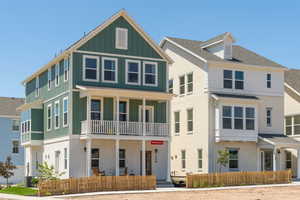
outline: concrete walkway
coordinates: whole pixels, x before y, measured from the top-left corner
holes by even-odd
[[[252,188],[277,187],[296,186],[300,186],[300,181],[294,181],[293,183],[289,184],[280,184],[262,185],[240,186],[219,187],[207,188],[197,188],[193,189],[187,188],[181,188],[177,187],[169,188],[158,188],[155,190],[149,190],[127,191],[121,191],[101,192],[97,192],[87,193],[75,194],[63,195],[47,197],[28,197],[17,195],[5,194],[1,194],[0,192],[0,200],[2,199],[19,200],[55,200],[67,198],[72,197],[77,197],[101,195],[123,194],[130,194],[149,193],[170,192],[178,192],[183,191],[181,192],[192,191],[205,191],[222,190],[243,189]]]

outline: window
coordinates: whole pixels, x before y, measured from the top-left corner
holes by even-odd
[[[19,153],[19,141],[15,140],[16,141],[12,141],[12,153],[16,154]]]
[[[180,131],[180,112],[178,111],[179,112],[174,112],[174,116],[175,120],[174,119],[175,123],[175,134],[178,134]]]
[[[228,150],[229,152],[229,170],[234,170],[232,171],[238,170],[239,166],[238,165],[238,149],[230,149]]]
[[[271,88],[271,75],[269,72],[267,75],[267,88]]]
[[[69,75],[69,58],[65,58],[64,61],[64,82],[68,81]]]
[[[180,76],[179,79],[179,93],[180,95],[184,95],[185,93],[185,76],[183,75],[184,76]]]
[[[271,127],[272,125],[272,108],[268,107],[267,109],[266,107],[266,113],[267,127]]]
[[[52,124],[52,105],[51,104],[47,106],[47,129],[48,131],[51,130]]]
[[[294,133],[292,134],[297,135],[299,135],[300,133],[300,115],[297,115],[293,116],[293,123],[294,121],[293,125],[293,129]]]
[[[39,81],[39,77],[36,77],[36,80],[35,93],[36,91],[35,96],[38,97],[39,96],[39,92],[40,86]]]
[[[83,80],[88,81],[98,81],[99,79],[99,57],[95,56],[90,56],[84,55],[83,58]]]
[[[203,156],[202,153],[203,153],[202,149],[198,149],[197,153],[198,151],[198,169],[202,169],[202,164],[203,166],[202,160]]]
[[[223,73],[223,87],[225,88],[232,89],[232,83],[233,79],[232,72],[231,70],[224,70]]]
[[[143,69],[144,75],[143,80],[143,84],[147,86],[157,86],[157,63],[153,62],[144,62],[143,65]]]
[[[250,107],[246,107],[246,130],[254,130],[255,128],[255,109]]]
[[[22,122],[21,125],[21,133],[25,133],[24,124],[24,122]]]
[[[68,97],[65,97],[63,100],[63,125],[64,127],[68,125]]]
[[[190,94],[193,92],[193,73],[189,73],[188,75],[187,73],[187,93]]]
[[[289,116],[285,117],[285,134],[288,135],[300,135],[300,115],[295,115],[293,116]]]
[[[48,69],[48,90],[52,89],[51,88],[51,84],[52,76],[51,69],[52,68]]]
[[[117,77],[117,59],[113,58],[104,58],[103,56],[102,61],[102,81],[104,82],[117,83],[118,78]]]
[[[59,172],[60,166],[60,151],[55,151],[55,167],[54,165],[55,172]]]
[[[54,113],[55,123],[54,121],[55,125],[55,129],[58,129],[59,127],[59,118],[60,112],[59,105],[59,101],[56,101],[54,107]]]
[[[91,100],[91,120],[101,120],[101,100]]]
[[[68,165],[68,161],[67,148],[64,148],[64,169],[67,169]]]
[[[232,129],[232,107],[230,106],[223,106],[222,113],[223,129]]]
[[[293,126],[292,121],[292,116],[287,116],[289,117],[285,117],[285,134],[288,135],[293,135],[292,130],[293,130],[292,127]]]
[[[125,149],[119,149],[119,168],[125,168],[126,166],[126,153]]]
[[[243,128],[243,107],[234,107],[234,129],[238,129],[242,130]]]
[[[244,72],[240,71],[235,71],[235,89],[244,89]]]
[[[55,66],[55,86],[58,87],[59,85],[59,64],[58,62]]]
[[[20,129],[20,121],[16,119],[13,119],[12,122],[12,130],[15,131],[19,131]]]
[[[127,102],[125,101],[120,101],[119,104],[119,120],[122,121],[128,121],[128,115]]]
[[[170,79],[168,82],[169,89],[169,93],[171,93],[172,95],[173,91],[173,79]]]
[[[27,132],[30,132],[31,128],[31,121],[29,120],[25,123],[27,123]]]
[[[118,49],[122,49],[127,50],[128,48],[128,29],[124,28],[116,28],[116,40],[115,47]]]
[[[139,85],[140,83],[140,61],[128,60],[126,60],[126,84]]]
[[[185,150],[181,150],[181,168],[184,169],[186,168],[186,151]]]
[[[187,130],[189,133],[193,132],[193,109],[188,109],[187,112]]]
[[[285,151],[286,159],[286,169],[291,169],[292,165],[292,153],[289,151]]]
[[[92,169],[95,168],[99,169],[100,153],[98,148],[92,148],[91,151],[91,165]]]

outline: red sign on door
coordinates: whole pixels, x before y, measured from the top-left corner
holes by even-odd
[[[151,145],[163,145],[164,143],[164,141],[156,140],[152,140],[151,143]]]

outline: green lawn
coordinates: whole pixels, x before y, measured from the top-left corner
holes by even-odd
[[[37,195],[37,190],[29,188],[23,187],[19,187],[15,186],[13,187],[5,188],[1,190],[0,189],[0,193],[13,194],[20,195],[29,196],[33,196]]]

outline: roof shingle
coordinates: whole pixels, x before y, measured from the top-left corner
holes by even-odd
[[[12,116],[16,116],[20,115],[20,112],[15,109],[23,104],[24,104],[24,99],[22,98],[4,97],[0,97],[0,115]]]
[[[295,90],[300,93],[300,70],[296,69],[291,69],[287,71],[286,70],[284,75],[285,83],[286,83]]]

